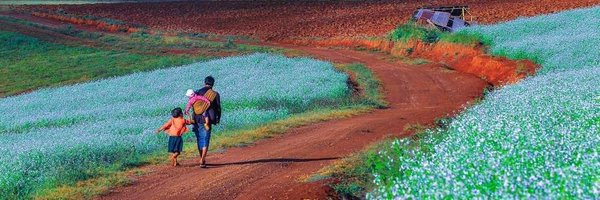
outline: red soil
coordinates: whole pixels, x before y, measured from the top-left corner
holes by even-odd
[[[329,39],[325,40],[289,40],[285,42],[296,44],[325,47],[339,47],[354,48],[361,47],[373,50],[379,50],[395,56],[403,56],[425,58],[435,62],[441,63],[455,70],[475,75],[487,81],[495,86],[514,83],[529,75],[533,75],[539,66],[528,60],[510,60],[503,57],[496,57],[487,55],[484,48],[480,46],[468,46],[457,44],[442,42],[438,42],[434,44],[427,44],[419,41],[399,42],[392,42],[387,40],[375,39],[371,40],[357,39]]]
[[[34,16],[44,18],[52,19],[73,24],[78,25],[82,25],[94,27],[99,30],[111,32],[122,32],[133,33],[138,31],[140,29],[132,27],[128,25],[121,25],[109,24],[105,22],[94,20],[85,19],[78,17],[68,16],[62,15],[43,12],[32,12],[31,15]]]
[[[145,25],[152,29],[175,32],[185,32],[212,33],[230,35],[246,35],[266,39],[276,39],[302,37],[338,37],[361,36],[378,36],[385,35],[399,24],[407,21],[417,7],[436,5],[467,5],[471,7],[471,12],[480,23],[491,23],[509,20],[522,16],[530,16],[555,12],[568,9],[598,5],[600,0],[445,0],[431,1],[406,0],[398,1],[364,2],[357,1],[345,2],[332,1],[322,2],[255,2],[251,1],[239,2],[222,1],[218,2],[179,2],[124,4],[68,5],[36,6],[23,6],[19,8],[26,10],[41,10],[54,11],[61,9],[68,13],[81,16],[90,15],[120,20],[132,23]]]

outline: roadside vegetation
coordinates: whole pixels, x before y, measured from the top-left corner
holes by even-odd
[[[158,34],[151,34],[142,31],[123,35],[79,30],[72,26],[65,26],[57,28],[49,27],[23,20],[0,16],[0,22],[8,24],[7,28],[17,26],[9,31],[0,31],[0,42],[4,45],[0,46],[0,73],[10,75],[0,79],[0,97],[4,97],[31,91],[39,88],[52,87],[84,82],[145,71],[192,63],[218,57],[256,52],[275,52],[274,49],[238,44],[231,39],[222,41],[216,40],[208,35],[189,35],[169,36]],[[18,32],[20,27],[28,28],[20,31],[32,29],[36,32],[25,31],[22,33]]]
[[[65,85],[132,73],[140,71],[144,71],[178,65],[206,59],[206,57],[194,56],[183,56],[169,55],[159,56],[139,54],[116,50],[104,50],[82,46],[76,47],[46,42],[36,38],[27,36],[17,33],[0,31],[0,57],[0,73],[4,75],[0,82],[0,97],[13,95],[44,87]]]
[[[527,78],[516,84],[503,87],[487,94],[484,100],[454,118],[447,128],[426,130],[419,140],[409,138],[396,140],[378,152],[378,159],[371,166],[376,188],[367,194],[367,198],[376,199],[415,198],[520,198],[585,199],[598,197],[599,152],[600,108],[599,96],[600,68],[598,47],[600,39],[597,28],[588,24],[598,24],[599,7],[564,12],[557,14],[525,18],[489,26],[479,26],[467,29],[459,34],[464,35],[473,34],[489,42],[493,54],[516,59],[533,59],[543,66],[536,76]]]
[[[415,22],[410,21],[400,25],[393,30],[387,37],[393,41],[407,42],[411,40],[424,41],[422,42],[429,43],[446,42],[467,45],[488,45],[492,42],[488,39],[485,39],[481,34],[473,33],[466,33],[462,32],[454,33],[443,32],[436,28],[425,27],[415,23]]]

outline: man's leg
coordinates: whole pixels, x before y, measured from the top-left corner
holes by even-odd
[[[208,149],[207,147],[203,147],[201,151],[201,164],[203,165],[205,164],[205,160],[207,153],[207,149]]]
[[[203,125],[198,119],[202,119],[203,121],[203,117],[197,117],[199,116],[194,114],[193,117],[194,118],[193,129],[192,129],[195,135],[197,144],[197,148],[200,156],[202,155],[201,140],[200,128],[204,126]]]
[[[211,134],[211,130],[210,128],[207,130],[202,127],[201,129],[203,133],[204,139],[201,156],[201,165],[204,166],[206,162],[206,158],[209,145],[210,141]]]

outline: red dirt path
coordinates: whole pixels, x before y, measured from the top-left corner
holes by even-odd
[[[465,73],[472,74],[485,80],[495,86],[500,86],[515,83],[528,76],[535,73],[539,66],[533,62],[528,60],[512,60],[502,57],[491,56],[487,54],[484,46],[474,45],[466,45],[443,42],[438,42],[434,44],[429,44],[419,41],[395,42],[384,39],[365,39],[349,38],[347,39],[305,40],[297,40],[281,41],[290,44],[300,44],[306,46],[310,46],[336,48],[342,47],[351,49],[361,47],[369,50],[373,50],[387,53],[394,56],[420,58],[424,58],[439,63],[444,63],[450,68]],[[410,54],[406,49],[411,49]]]
[[[351,118],[321,123],[294,129],[283,135],[259,142],[254,146],[229,149],[223,153],[211,153],[207,159],[210,168],[202,169],[198,168],[198,160],[185,160],[182,167],[174,168],[163,166],[149,166],[152,173],[142,176],[130,186],[115,189],[107,196],[99,197],[103,199],[247,199],[326,199],[330,191],[321,183],[302,183],[301,179],[310,175],[339,158],[361,150],[367,145],[388,136],[404,137],[403,128],[408,123],[431,124],[435,119],[459,110],[468,102],[480,96],[487,83],[474,76],[461,73],[444,71],[438,64],[416,67],[393,63],[384,60],[383,56],[348,50],[335,50],[293,46],[284,47],[297,49],[311,54],[318,58],[335,62],[348,63],[360,62],[366,64],[383,82],[386,100],[390,103],[390,108]]]
[[[247,35],[265,39],[276,39],[300,37],[338,37],[361,36],[379,36],[384,35],[401,23],[405,22],[412,14],[415,8],[422,6],[441,5],[469,5],[472,13],[480,23],[492,23],[514,19],[520,16],[530,16],[551,13],[563,10],[596,5],[600,5],[600,0],[439,0],[433,1],[411,0],[396,1],[362,2],[358,1],[294,2],[271,1],[271,2],[256,1],[234,2],[227,1],[217,2],[177,2],[126,4],[68,5],[60,6],[35,6],[21,7],[27,10],[42,8],[53,10],[63,9],[65,12],[82,16],[89,15],[104,17],[145,25],[152,29],[180,32],[212,33],[230,35]]]

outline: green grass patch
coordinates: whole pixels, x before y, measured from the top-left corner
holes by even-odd
[[[463,32],[458,32],[454,33],[444,32],[436,28],[432,28],[421,26],[413,22],[409,22],[400,25],[391,32],[388,36],[388,38],[394,41],[407,42],[413,40],[418,40],[427,43],[431,44],[439,42],[439,41],[453,43],[467,45],[474,45],[479,44],[488,45],[491,43],[491,39],[487,39],[480,34]]]
[[[160,33],[150,34],[144,30],[131,34],[113,34],[101,32],[90,32],[77,29],[70,25],[56,28],[6,16],[0,16],[3,22],[40,30],[35,37],[29,36],[16,32],[0,31],[0,57],[0,73],[8,75],[0,80],[0,97],[9,96],[41,88],[59,86],[124,75],[132,73],[187,64],[204,60],[215,57],[256,52],[269,52],[280,53],[281,50],[265,47],[235,43],[231,37],[222,40],[218,38],[200,38],[187,35],[168,36]],[[48,31],[76,38],[80,40],[65,40],[58,38],[55,35],[44,33]]]
[[[330,165],[322,169],[318,172],[305,180],[306,182],[310,182],[333,178],[340,182],[332,184],[332,188],[336,191],[339,196],[344,199],[363,199],[366,193],[374,188],[376,186],[371,182],[374,179],[372,170],[381,164],[378,159],[379,156],[378,151],[388,147],[392,140],[383,140],[385,141],[378,142],[366,148],[362,151],[349,156]]]
[[[0,73],[5,75],[0,81],[0,97],[18,94],[44,87],[64,85],[83,82],[155,69],[186,64],[207,59],[206,57],[165,55],[163,56],[138,54],[115,50],[104,50],[87,47],[75,47],[42,41],[36,38],[10,32],[0,31],[0,52]]]
[[[372,72],[372,71],[362,64],[355,63],[353,64],[348,64],[336,65],[336,68],[350,75],[352,80],[349,81],[349,84],[357,84],[351,87],[358,89],[358,91],[356,91],[357,97],[353,103],[362,105],[373,106],[379,108],[384,108],[388,106],[388,103],[384,100],[382,91],[382,87],[380,82],[377,78]],[[355,80],[355,83],[351,82]]]

